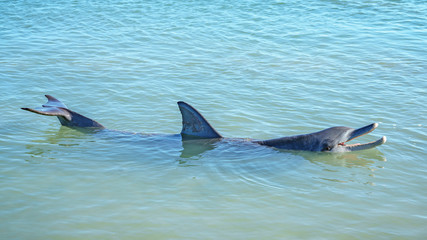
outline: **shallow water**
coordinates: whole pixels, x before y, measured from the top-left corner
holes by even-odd
[[[427,234],[426,120],[427,58],[427,3],[422,1],[241,1],[232,3],[225,1],[2,1],[0,7],[0,106],[0,239],[342,239],[423,239]],[[248,143],[229,140],[199,144],[183,143],[173,136],[181,131],[181,118],[176,103],[181,99],[196,107],[223,136],[262,139],[312,132],[339,125],[357,128],[375,122],[380,124],[378,129],[357,141],[367,142],[387,135],[388,143],[375,149],[343,154],[327,154],[281,151]],[[86,133],[59,126],[57,119],[21,111],[19,107],[35,107],[45,102],[43,94],[50,94],[62,100],[70,109],[95,119],[113,131]],[[163,133],[148,137],[141,133]]]

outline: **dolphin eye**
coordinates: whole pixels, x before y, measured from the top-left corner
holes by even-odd
[[[324,145],[323,149],[321,150],[324,151],[329,151],[333,148],[332,147],[328,145]]]

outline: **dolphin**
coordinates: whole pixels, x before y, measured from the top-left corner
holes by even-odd
[[[287,150],[296,150],[320,152],[346,152],[369,149],[376,147],[386,142],[386,138],[385,136],[378,140],[373,142],[362,144],[345,144],[348,142],[358,137],[362,136],[371,132],[378,127],[378,123],[374,123],[358,129],[355,129],[341,126],[329,128],[318,132],[307,134],[284,137],[266,140],[257,140],[249,139],[249,141],[262,145]],[[182,114],[183,122],[183,127],[181,133],[183,135],[183,139],[192,137],[201,138],[223,138],[207,121],[197,110],[187,103],[181,101],[177,103]]]
[[[362,144],[346,144],[350,141],[358,137],[368,134],[378,127],[378,123],[375,123],[356,129],[341,126],[333,127],[320,131],[312,133],[264,140],[248,139],[232,139],[232,140],[249,142],[278,149],[303,151],[324,152],[346,152],[362,150],[373,148],[383,144],[387,141],[385,136],[376,141]],[[215,141],[220,141],[225,138],[216,131],[208,121],[204,118],[202,114],[189,104],[179,100],[178,106],[182,116],[182,129],[180,135],[183,142],[191,140],[211,139]],[[21,108],[21,109],[43,115],[52,116],[56,116],[59,120],[61,125],[73,128],[105,129],[105,127],[96,121],[70,110],[67,106],[57,99],[49,95],[45,95],[49,101],[38,108]]]

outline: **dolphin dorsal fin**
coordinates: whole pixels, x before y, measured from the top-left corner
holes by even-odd
[[[190,105],[184,102],[180,101],[178,104],[180,111],[182,115],[182,129],[181,134],[183,138],[223,138],[209,123],[197,110]]]

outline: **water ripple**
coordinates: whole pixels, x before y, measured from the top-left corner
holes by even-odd
[[[300,1],[178,1],[166,0],[144,1],[19,1],[3,1],[0,10],[0,88],[1,92],[0,143],[0,193],[3,198],[0,205],[0,238],[9,239],[101,238],[194,239],[239,239],[245,236],[260,239],[305,238],[402,238],[415,239],[425,235],[425,217],[421,214],[425,204],[425,155],[427,40],[425,28],[427,22],[425,1]],[[373,122],[380,122],[380,127],[360,141],[371,141],[385,135],[389,142],[375,150],[338,155],[290,152],[282,152],[240,141],[226,140],[221,143],[183,145],[175,134],[181,131],[181,116],[175,103],[180,100],[187,101],[198,109],[223,136],[264,139],[311,132],[338,125],[357,128]],[[20,111],[19,107],[35,107],[44,102],[43,94],[52,94],[65,102],[71,109],[97,120],[110,129],[120,130],[87,134],[59,127],[56,119]],[[145,136],[134,132],[165,134]]]

